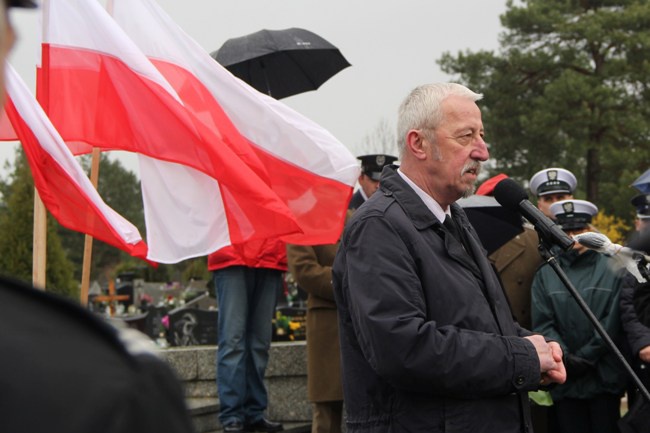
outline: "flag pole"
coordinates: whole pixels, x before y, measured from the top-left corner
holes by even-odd
[[[45,207],[35,187],[34,190],[34,204],[33,235],[33,250],[32,279],[33,285],[38,288],[45,290],[46,286],[47,226],[47,215]],[[43,11],[43,30],[45,36],[49,29],[47,25],[47,15],[49,8],[49,1],[45,0],[42,5]],[[42,63],[49,63],[49,57],[42,55]],[[47,91],[47,83],[42,83]],[[43,68],[50,65],[42,64]],[[47,113],[47,107],[44,108]]]
[[[85,236],[84,251],[82,269],[82,275],[80,297],[80,302],[83,306],[87,306],[90,280],[90,274],[92,258],[93,237],[87,234]],[[100,155],[100,148],[94,147],[92,151],[91,169],[90,178],[92,184],[95,189],[97,189],[98,183]]]
[[[93,239],[91,235],[86,234],[85,236],[83,262],[82,263],[82,274],[80,294],[80,302],[85,308],[88,304],[88,299],[90,280],[91,267],[92,259]],[[100,148],[96,147],[93,147],[91,161],[90,181],[94,188],[97,189],[98,185],[100,154]],[[112,0],[109,0],[106,8],[110,15],[112,11]]]
[[[34,210],[33,233],[33,272],[32,277],[33,285],[41,290],[45,290],[46,284],[46,258],[47,236],[47,216],[45,207],[35,187],[34,192]]]

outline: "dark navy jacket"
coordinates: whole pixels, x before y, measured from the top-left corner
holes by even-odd
[[[539,361],[533,345],[522,337],[531,334],[514,323],[500,283],[462,209],[456,204],[452,205],[452,215],[467,237],[473,260],[458,241],[448,233],[417,195],[391,167],[383,171],[380,189],[355,214],[346,228],[334,263],[333,280],[339,315],[344,391],[349,432],[530,432],[527,391],[537,389],[540,379]]]

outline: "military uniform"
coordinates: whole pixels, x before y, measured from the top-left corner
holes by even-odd
[[[289,270],[296,280],[299,286],[309,294],[308,298],[307,327],[308,398],[314,405],[314,414],[311,432],[341,432],[343,393],[342,387],[337,310],[332,287],[332,266],[339,243],[336,244],[311,246],[287,245],[287,255]],[[348,218],[353,212],[348,211]]]
[[[379,181],[382,171],[385,166],[390,165],[397,161],[397,157],[385,154],[371,154],[356,157],[361,161],[361,174],[359,178],[360,187],[353,196],[349,204],[348,209],[354,210],[361,206],[369,197],[370,194],[366,195],[364,192],[364,184],[372,183],[375,189]]]
[[[516,236],[490,255],[489,259],[496,268],[509,301],[515,318],[520,325],[527,329],[531,329],[531,293],[530,288],[536,271],[543,261],[537,249],[539,241],[538,233],[533,229],[526,227],[522,233]]]
[[[576,187],[577,183],[577,178],[569,171],[562,168],[548,168],[539,171],[532,176],[529,182],[530,189],[537,197],[550,194],[572,194]]]

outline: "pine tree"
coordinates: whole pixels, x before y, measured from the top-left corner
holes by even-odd
[[[16,154],[13,171],[9,176],[9,180],[0,182],[0,191],[2,195],[2,206],[0,210],[0,272],[4,275],[30,282],[32,281],[34,185],[24,152],[20,149]],[[73,277],[73,266],[66,256],[57,233],[58,223],[48,214],[47,233],[47,253],[46,290],[76,299],[79,293],[78,284]]]
[[[650,165],[650,103],[650,65],[647,54],[650,50],[650,2],[637,0],[539,0],[511,1],[501,21],[505,29],[500,38],[499,53],[484,51],[443,55],[439,62],[444,71],[453,75],[454,79],[483,94],[485,99],[480,102],[491,155],[496,161],[495,172],[504,172],[522,182],[527,181],[534,172],[547,167],[558,166],[571,170],[579,178],[577,196],[592,201],[608,214],[631,220],[633,210],[628,201],[636,192],[628,185]]]

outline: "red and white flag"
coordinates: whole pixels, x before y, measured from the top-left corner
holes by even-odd
[[[223,141],[263,178],[288,206],[303,232],[281,237],[288,242],[302,244],[324,244],[336,242],[340,235],[352,189],[359,175],[359,163],[348,149],[323,128],[280,102],[257,91],[233,75],[211,58],[209,54],[192,39],[152,0],[109,0],[108,8],[117,22],[172,86],[188,109],[211,130],[218,131]]]
[[[36,188],[44,204],[51,214],[65,227],[82,232],[125,251],[133,256],[145,259],[147,248],[136,227],[104,203],[86,175],[16,71],[7,62],[6,67],[6,81],[7,101],[3,111],[0,115],[0,140],[21,141],[29,163]]]
[[[43,29],[42,60],[37,83],[37,96],[50,118],[74,153],[88,152],[92,146],[130,151],[139,153],[150,260],[167,263],[204,255],[230,244],[301,232],[294,216],[287,206],[251,166],[191,111],[187,110],[172,87],[133,42],[95,0],[45,0],[42,8],[44,24]]]

